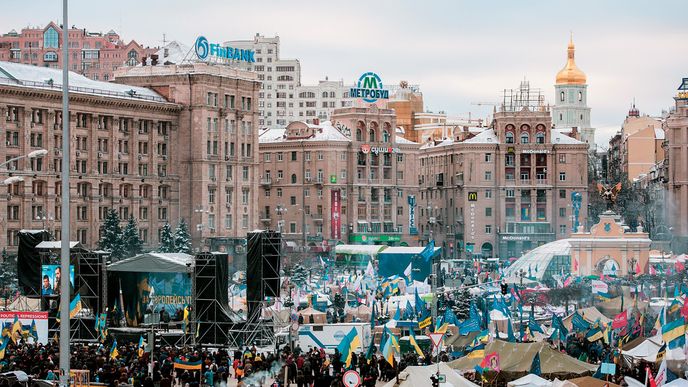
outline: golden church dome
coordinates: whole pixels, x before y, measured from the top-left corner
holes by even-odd
[[[587,78],[585,74],[576,66],[574,57],[575,55],[575,47],[571,37],[568,47],[568,57],[566,66],[562,70],[557,73],[556,80],[556,85],[565,84],[586,84]]]

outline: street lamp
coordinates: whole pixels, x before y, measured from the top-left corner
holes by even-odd
[[[199,214],[200,218],[200,222],[196,224],[196,228],[199,233],[199,246],[198,251],[200,251],[200,249],[203,245],[202,236],[203,238],[202,232],[204,227],[203,220],[203,213],[206,213],[210,211],[206,210],[203,206],[199,206],[194,209],[194,213],[195,213]]]
[[[283,215],[287,213],[288,209],[284,206],[282,204],[278,204],[275,209],[275,211],[279,217],[280,218],[278,222],[278,230],[281,234],[283,231],[283,227],[284,223],[283,219]]]
[[[44,156],[48,153],[48,151],[44,149],[39,149],[31,152],[25,155],[20,156],[9,159],[2,163],[0,163],[0,168],[5,166],[15,161],[26,158],[32,159],[36,158],[40,158]]]
[[[21,182],[25,179],[23,177],[19,176],[11,176],[13,177],[6,178],[2,183],[2,185],[11,185],[15,183]]]
[[[43,210],[39,210],[36,216],[36,220],[41,221],[42,221],[43,229],[46,229],[46,221],[50,222],[51,224],[54,220],[54,218],[52,214],[47,213]],[[50,230],[48,230],[49,232],[50,234]]]

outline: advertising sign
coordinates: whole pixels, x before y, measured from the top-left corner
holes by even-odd
[[[223,59],[243,61],[251,63],[255,62],[254,56],[255,52],[253,50],[233,48],[228,46],[226,47],[216,43],[209,43],[207,39],[203,36],[198,36],[194,45],[195,52],[199,60],[205,60],[210,56]]]
[[[340,190],[336,189],[337,190],[331,190],[331,239],[341,239],[341,195]]]
[[[187,273],[114,272],[113,272],[113,276],[116,286],[115,294],[110,296],[118,300],[111,299],[110,305],[121,302],[123,312],[129,326],[138,326],[143,320],[143,315],[150,312],[159,313],[163,308],[171,317],[181,312],[185,306],[192,304],[191,279]]]
[[[417,235],[418,233],[417,227],[415,219],[416,201],[415,195],[409,195],[408,197],[409,211],[409,234],[412,235]]]
[[[22,325],[22,331],[29,332],[29,341],[37,342],[43,344],[48,344],[48,312],[22,312],[4,311],[0,313],[0,323],[3,329],[7,329],[11,331],[16,317]],[[35,332],[32,332],[32,325],[35,324]],[[31,337],[32,333],[36,335],[37,339]]]
[[[392,147],[384,147],[372,146],[369,144],[362,144],[360,148],[361,152],[365,154],[372,153],[376,155],[378,155],[381,153],[401,153],[401,152],[400,148]]]
[[[60,296],[60,280],[62,276],[60,265],[42,265],[41,270],[41,296]],[[74,289],[74,266],[70,264],[70,271],[69,278],[71,286],[71,289]]]
[[[357,82],[357,87],[350,88],[350,98],[361,98],[365,102],[370,103],[374,103],[379,99],[389,99],[389,90],[385,90],[380,77],[376,74],[372,72],[367,72],[360,76]]]

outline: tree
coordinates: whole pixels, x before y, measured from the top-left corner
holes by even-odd
[[[453,309],[453,310],[458,319],[462,319],[464,320],[470,318],[470,306],[472,298],[468,289],[469,288],[462,288],[454,298],[457,301]]]
[[[126,254],[125,248],[122,236],[122,231],[120,225],[120,217],[114,209],[110,209],[107,213],[103,224],[101,227],[101,234],[102,236],[98,244],[99,249],[110,252],[111,259],[116,261],[124,257]]]
[[[191,238],[188,226],[182,217],[174,233],[173,239],[174,241],[175,251],[181,253],[191,254],[192,248]]]
[[[3,297],[8,298],[9,295],[17,291],[17,255],[8,255],[8,254],[5,248],[2,249],[2,262],[0,262],[0,289],[2,292]]]
[[[165,223],[161,229],[160,240],[160,245],[158,251],[162,253],[172,253],[176,252],[176,249],[171,227],[170,227],[169,223]]]
[[[140,254],[143,250],[143,242],[139,236],[139,230],[136,222],[132,215],[130,217],[127,224],[122,234],[122,239],[127,257],[131,257]]]
[[[290,281],[296,285],[300,287],[306,284],[309,278],[309,271],[305,268],[299,264],[295,264],[290,271]]]

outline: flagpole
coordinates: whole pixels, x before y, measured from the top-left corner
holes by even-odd
[[[70,375],[70,352],[69,347],[70,337],[70,178],[70,145],[71,141],[70,130],[69,103],[69,47],[68,0],[63,0],[62,55],[62,158],[61,185],[61,245],[60,266],[61,270],[60,297],[60,319],[59,364],[61,372],[60,387],[68,387]]]

